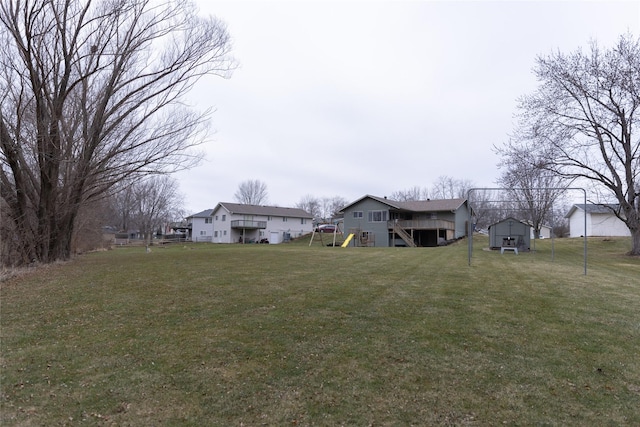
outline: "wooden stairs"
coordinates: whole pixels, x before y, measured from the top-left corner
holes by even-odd
[[[408,247],[417,247],[411,235],[405,230],[396,223],[394,223],[393,227],[393,231],[406,243]]]

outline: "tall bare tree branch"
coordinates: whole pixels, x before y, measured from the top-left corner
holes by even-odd
[[[7,0],[0,3],[0,94],[3,100],[0,116],[0,174],[3,220],[11,223],[2,228],[20,236],[19,262],[41,261],[47,262],[70,257],[75,220],[82,205],[105,196],[120,181],[134,177],[185,169],[196,165],[201,157],[197,148],[205,139],[211,110],[200,112],[184,108],[184,97],[197,81],[208,75],[229,77],[236,64],[230,54],[230,38],[223,23],[212,17],[200,17],[192,2],[185,0],[166,0],[155,2],[144,0],[109,1],[53,0]]]
[[[581,50],[568,54],[558,52],[538,58],[534,70],[540,84],[535,92],[521,98],[519,104],[519,127],[516,138],[509,149],[527,146],[536,152],[536,156],[545,160],[545,168],[559,176],[582,183],[591,184],[607,193],[609,197],[602,202],[616,201],[619,208],[612,211],[629,227],[632,238],[631,254],[640,256],[640,136],[635,130],[640,124],[640,40],[627,33],[621,36],[613,48],[603,50],[594,41],[586,53]]]
[[[250,179],[240,183],[237,190],[234,195],[235,200],[239,203],[253,205],[260,205],[268,202],[268,194],[267,185],[263,182],[257,179]]]

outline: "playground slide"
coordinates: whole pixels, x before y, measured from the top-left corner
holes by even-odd
[[[341,246],[342,247],[344,248],[348,246],[349,243],[354,236],[354,234],[352,233],[348,235],[348,236]]]

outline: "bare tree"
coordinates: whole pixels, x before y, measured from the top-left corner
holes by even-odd
[[[340,196],[326,197],[319,198],[309,195],[305,195],[296,205],[297,208],[303,209],[313,215],[315,221],[320,222],[330,222],[337,216],[339,211],[348,203],[346,199]]]
[[[326,222],[334,219],[342,208],[347,205],[348,201],[344,198],[340,196],[335,196],[331,197],[322,197],[322,216]]]
[[[426,188],[422,188],[418,186],[414,186],[414,187],[404,190],[395,191],[390,195],[390,199],[403,202],[406,201],[410,201],[425,200],[429,198],[429,190]]]
[[[261,181],[256,179],[244,181],[239,185],[234,197],[237,202],[242,204],[259,205],[264,204],[268,202],[268,196],[267,185]]]
[[[521,97],[519,104],[519,138],[511,142],[534,150],[539,158],[545,159],[544,167],[562,177],[593,183],[605,190],[620,207],[612,212],[624,222],[631,232],[632,248],[629,254],[640,255],[640,189],[638,185],[640,174],[640,138],[634,131],[640,124],[640,40],[628,34],[622,36],[611,49],[603,50],[593,41],[588,52],[578,50],[570,54],[556,53],[538,57],[534,71],[541,84],[534,93]]]
[[[558,202],[554,208],[550,213],[550,224],[549,224],[552,228],[552,232],[553,236],[558,237],[565,237],[570,234],[569,223],[568,219],[564,215],[570,210],[571,206],[566,200]]]
[[[295,206],[296,207],[304,210],[313,216],[314,220],[321,219],[322,215],[321,203],[319,199],[311,195],[304,195],[300,200]]]
[[[197,112],[184,108],[183,97],[196,81],[207,74],[228,77],[235,65],[229,54],[230,42],[225,26],[213,17],[201,18],[192,2],[134,0],[113,2],[5,0],[0,5],[0,95],[3,100],[0,112],[0,195],[3,221],[9,221],[12,235],[2,236],[19,242],[18,252],[22,262],[38,261],[48,262],[69,257],[77,217],[83,205],[105,196],[120,180],[156,173],[165,173],[190,167],[198,162],[200,154],[194,149],[205,140],[210,111]]]
[[[163,229],[163,226],[183,216],[182,208],[183,198],[179,191],[177,181],[169,176],[158,176],[154,175],[142,180],[138,180],[120,183],[117,187],[118,191],[114,196],[109,199],[109,206],[104,208],[108,213],[108,217],[103,223],[113,225],[118,231],[127,233],[137,229],[150,244],[153,234],[157,231]]]
[[[177,182],[172,178],[168,176],[154,176],[142,181],[135,182],[130,188],[132,196],[133,206],[131,213],[132,222],[138,229],[148,244],[150,244],[153,234],[164,225],[175,219],[179,216],[182,199],[178,190]]]
[[[99,199],[83,204],[76,219],[71,247],[74,253],[82,253],[88,251],[106,247],[110,245],[111,241],[104,239],[104,226],[109,224],[110,215],[111,211],[108,199]]]
[[[411,201],[426,200],[431,198],[436,199],[466,198],[468,189],[475,187],[470,180],[458,179],[447,176],[440,176],[433,185],[431,189],[424,187],[415,186],[406,190],[395,191],[391,194],[390,199],[398,201]]]
[[[465,198],[468,190],[474,187],[473,183],[469,180],[457,179],[447,176],[440,176],[434,184],[431,193],[432,197],[438,199],[442,199]]]
[[[499,203],[497,203],[498,198],[495,190],[485,189],[477,189],[471,192],[467,191],[468,202],[473,212],[473,216],[475,221],[475,228],[479,230],[488,228],[492,224],[499,221],[504,207]]]
[[[135,196],[133,186],[129,183],[122,182],[119,186],[120,190],[116,192],[110,200],[112,218],[109,224],[116,227],[119,232],[127,232],[131,230],[133,226],[133,214],[135,207]]]
[[[502,148],[495,149],[503,157],[498,166],[504,169],[497,182],[503,187],[508,188],[507,192],[515,205],[514,207],[519,211],[522,220],[528,220],[533,228],[536,238],[540,237],[541,226],[551,221],[551,214],[554,204],[564,195],[564,189],[569,183],[562,176],[549,172],[545,166],[546,161],[537,157],[534,152],[519,146],[511,146],[509,150]]]

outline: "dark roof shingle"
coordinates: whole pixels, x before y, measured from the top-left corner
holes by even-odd
[[[456,210],[465,203],[466,199],[462,198],[450,199],[435,199],[431,200],[409,201],[402,202],[375,196],[367,195],[348,205],[344,209],[361,201],[368,198],[378,201],[399,210],[418,212],[431,212],[454,211]]]
[[[285,207],[269,206],[254,205],[224,202],[220,202],[218,206],[222,206],[232,214],[254,215],[277,216],[284,217],[307,218],[312,218],[312,215],[302,209]]]

